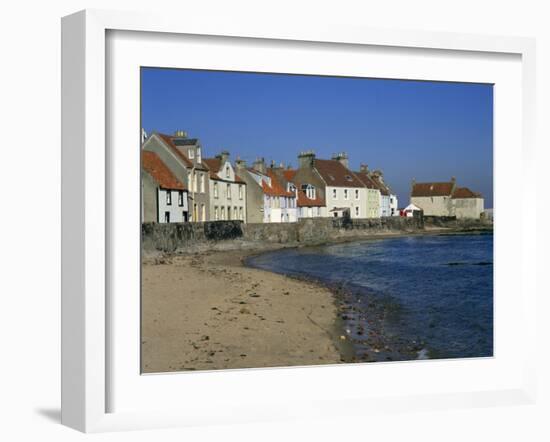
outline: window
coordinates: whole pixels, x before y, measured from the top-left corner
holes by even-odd
[[[168,211],[166,211],[164,215],[164,222],[166,223],[170,223],[170,212]]]
[[[336,212],[334,212],[333,216],[336,217],[338,217],[338,213]]]
[[[226,186],[226,191],[227,199],[231,199],[231,184],[228,183]]]
[[[201,219],[202,221],[206,221],[206,209],[205,204],[202,204],[201,207]]]
[[[188,156],[190,159],[194,159],[195,155],[194,154],[194,150],[195,149],[191,148],[189,149],[188,150]]]
[[[221,219],[224,220],[225,220],[225,207],[222,207],[221,210]]]
[[[194,171],[193,178],[193,187],[194,191],[197,191],[198,189],[198,174],[195,172]]]
[[[286,222],[289,222],[289,215],[287,212],[286,217]]]
[[[218,184],[216,181],[214,184],[214,198],[218,198],[219,195],[218,190]]]
[[[239,185],[239,199],[242,200],[243,198],[243,185]]]
[[[218,206],[215,206],[214,209],[214,217],[216,221],[219,220],[219,210]]]
[[[183,205],[183,191],[179,191],[178,194],[178,204],[181,208]]]
[[[346,174],[345,179],[350,182],[351,182],[353,181],[351,176],[347,175]]]
[[[171,191],[167,190],[169,191],[166,191],[166,205],[171,205],[172,203],[171,195]]]
[[[233,219],[231,217],[231,207],[227,207],[227,219],[229,220]]]
[[[227,179],[231,178],[230,177],[230,167],[228,166],[226,166],[226,174],[225,174]]]
[[[239,219],[244,221],[243,212],[243,208],[241,207],[239,207]]]
[[[205,175],[206,174],[202,173],[200,175],[200,191],[201,193],[205,193]]]
[[[348,193],[348,189],[344,189],[344,199],[347,200],[348,200],[348,195],[349,197]]]
[[[359,189],[355,189],[355,199],[358,200],[359,200]]]
[[[333,199],[336,199],[337,197],[337,189],[333,189],[332,194]]]
[[[233,216],[235,220],[239,219],[238,210],[239,209],[235,206],[233,209]]]
[[[199,147],[197,147],[197,162],[200,163],[201,163],[201,148]]]
[[[359,207],[355,207],[355,214],[358,218],[359,214]]]

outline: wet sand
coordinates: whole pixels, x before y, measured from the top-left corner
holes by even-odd
[[[233,250],[167,258],[145,259],[142,268],[142,371],[146,373],[193,370],[233,369],[240,368],[332,364],[346,361],[346,354],[350,351],[342,338],[334,296],[329,289],[311,282],[298,280],[252,268],[243,267],[243,260],[250,252]]]

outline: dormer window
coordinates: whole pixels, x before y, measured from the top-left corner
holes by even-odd
[[[190,148],[192,149],[188,149],[188,155],[189,159],[194,159],[195,155],[194,154],[194,149]]]
[[[229,166],[226,166],[226,178],[229,179],[230,177],[230,170]]]
[[[201,148],[199,147],[197,147],[197,162],[200,163],[201,163]]]
[[[347,176],[346,174],[345,179],[350,182],[352,181],[352,177],[348,175]]]

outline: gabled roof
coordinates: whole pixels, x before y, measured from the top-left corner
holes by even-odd
[[[280,182],[274,172],[269,169],[266,174],[270,178],[271,184],[270,186],[265,180],[262,180],[262,188],[265,194],[271,196],[295,197],[295,194],[286,190]]]
[[[293,181],[294,178],[297,172],[297,170],[289,169],[287,169],[283,171],[283,174],[284,178],[288,181]]]
[[[376,184],[367,172],[354,172],[355,174],[359,179],[365,186],[366,187],[370,189],[377,189],[378,191],[378,187]]]
[[[412,188],[411,197],[423,197],[446,196],[451,196],[453,189],[454,182],[428,182],[424,183],[415,183]]]
[[[314,166],[325,182],[327,186],[342,187],[365,187],[363,183],[355,176],[355,174],[345,167],[337,160],[314,159]]]
[[[221,158],[205,158],[201,161],[206,164],[210,172],[210,178],[214,180],[230,182],[228,180],[224,179],[218,175],[222,167]],[[242,184],[247,184],[244,180],[235,173],[235,182]]]
[[[318,192],[316,192],[316,198],[312,199],[308,198],[305,191],[299,188],[297,190],[297,207],[318,207],[325,206],[324,200],[320,197]]]
[[[390,190],[381,179],[377,176],[373,174],[372,173],[369,177],[374,184],[376,188],[380,191],[381,195],[388,196],[390,195]]]
[[[458,199],[461,198],[482,198],[482,194],[471,191],[469,188],[463,187],[461,188],[457,188],[453,193],[452,198]]]
[[[185,190],[183,183],[179,181],[166,165],[162,161],[156,153],[148,151],[142,151],[141,157],[142,161],[142,169],[148,173],[157,183],[161,188],[169,190]]]
[[[172,137],[169,136],[164,134],[158,133],[157,134],[161,139],[171,150],[174,154],[180,158],[187,167],[193,167],[193,163],[187,158],[187,156],[182,153],[173,142]]]
[[[192,145],[197,144],[198,139],[188,139],[194,143],[190,143],[186,144],[182,143],[187,140],[171,136],[165,134],[157,133],[157,134],[171,150],[174,154],[184,162],[187,167],[191,168],[195,167],[197,169],[208,171],[208,166],[204,165],[196,165],[187,157],[186,152],[183,146],[188,145]]]

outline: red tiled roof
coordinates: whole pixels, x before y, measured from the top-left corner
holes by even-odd
[[[142,151],[142,167],[158,184],[161,188],[171,190],[185,190],[184,186],[174,175],[158,156],[156,153],[148,151]]]
[[[328,186],[341,187],[365,187],[363,183],[348,169],[342,165],[338,160],[332,160],[314,159],[314,166]]]
[[[480,193],[473,192],[468,188],[464,187],[462,188],[457,188],[453,193],[452,198],[480,198],[482,197]]]
[[[325,206],[324,199],[319,196],[319,192],[317,190],[316,195],[317,195],[315,199],[311,199],[306,196],[306,191],[301,189],[302,183],[296,179],[297,170],[287,169],[282,172],[285,180],[294,184],[297,189],[296,194],[298,207],[316,207]]]
[[[411,196],[414,197],[422,197],[445,196],[451,196],[453,189],[453,182],[430,182],[426,183],[415,183],[413,186]]]
[[[318,196],[314,199],[311,199],[307,197],[305,191],[301,189],[297,189],[297,206],[300,207],[318,207],[325,206],[323,199]]]
[[[297,172],[297,170],[287,169],[288,170],[284,170],[283,173],[284,178],[288,181],[292,181],[295,176]]]
[[[211,172],[218,173],[221,167],[221,160],[218,158],[204,158],[202,161],[207,165]]]
[[[262,188],[265,194],[272,196],[276,196],[295,197],[295,194],[292,192],[286,191],[282,185],[277,178],[274,172],[269,169],[266,174],[271,180],[271,186],[268,185],[266,181],[262,180]]]

